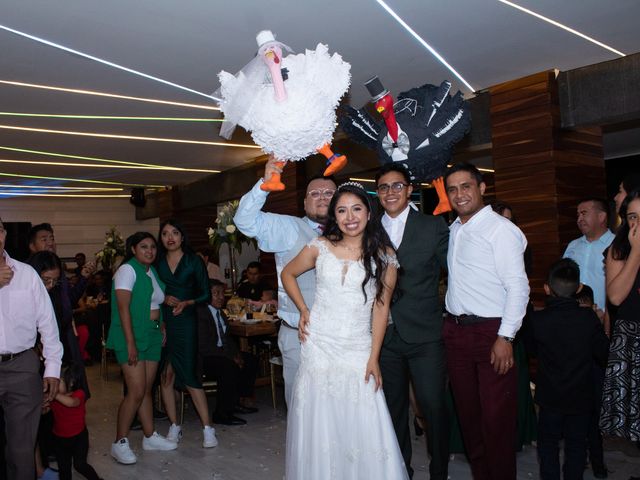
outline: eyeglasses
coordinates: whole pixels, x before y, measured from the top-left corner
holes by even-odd
[[[382,194],[387,194],[390,190],[395,193],[397,193],[401,192],[404,188],[409,186],[410,185],[400,182],[395,182],[391,184],[379,184],[377,187],[377,191]]]
[[[311,197],[312,199],[316,200],[322,197],[323,198],[327,200],[330,200],[333,196],[335,194],[335,190],[331,189],[326,189],[318,190],[320,189],[315,189],[308,192],[307,191],[307,196]]]

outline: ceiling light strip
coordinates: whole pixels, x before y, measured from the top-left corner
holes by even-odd
[[[223,122],[223,119],[201,118],[177,117],[151,117],[129,116],[115,116],[93,115],[54,114],[29,113],[17,112],[0,112],[0,116],[21,117],[73,119],[90,120],[121,120],[144,121],[165,121],[188,122]]]
[[[221,100],[213,96],[170,81],[159,78],[109,61],[53,42],[0,24],[0,28],[6,31],[67,52],[74,54],[105,65],[137,75],[178,89],[199,95],[217,101]]]
[[[165,185],[135,184],[124,183],[120,182],[85,179],[71,178],[57,177],[43,176],[24,174],[17,174],[4,172],[0,172],[0,177],[25,178],[63,181],[83,183],[91,183],[109,185],[115,185],[127,187],[163,188],[165,188]]]
[[[139,170],[170,171],[175,170],[170,168],[165,169],[161,169],[154,167],[132,166],[124,165],[102,164],[96,163],[92,164],[84,163],[61,162],[26,160],[4,159],[0,159],[0,163],[14,164],[39,165],[73,167],[92,168],[116,169]],[[206,170],[190,169],[189,172],[214,173],[221,173],[217,170]]]
[[[130,194],[106,194],[102,195],[98,194],[65,194],[43,193],[35,193],[27,192],[23,193],[19,192],[0,192],[0,196],[22,196],[45,197],[56,197],[79,198],[130,198]]]
[[[17,148],[13,147],[0,146],[0,150],[4,150],[57,157],[92,161],[99,162],[104,162],[110,164],[124,165],[127,168],[164,170],[193,172],[204,173],[220,173],[220,170],[212,169],[200,169],[180,167],[165,166],[159,165],[123,161],[94,157],[81,156],[44,151]],[[88,164],[60,164],[67,166],[84,166],[91,167],[94,165]],[[110,167],[110,165],[97,165],[104,168]],[[31,163],[31,161],[25,161],[25,163]],[[124,167],[113,167],[116,168],[126,168]]]
[[[88,132],[68,131],[26,127],[22,127],[7,125],[0,125],[0,128],[14,130],[29,131],[43,133],[63,134],[68,135],[118,139],[132,140],[165,142],[172,143],[193,144],[214,146],[237,147],[242,148],[261,149],[256,145],[250,145],[230,143],[220,142],[205,141],[159,137],[149,137],[124,135],[108,134],[93,132]]]
[[[4,184],[0,184],[0,188],[32,189],[53,190],[62,190],[95,191],[123,191],[123,188],[93,187],[84,187],[62,186],[40,185],[24,185]]]
[[[68,88],[46,85],[4,80],[0,80],[0,84],[57,91],[69,93],[98,96],[128,100],[159,104],[192,108],[219,111],[219,107],[171,101],[151,98],[130,96],[89,90]]]
[[[589,36],[584,34],[561,23],[521,6],[507,0],[498,0],[499,2],[512,7],[562,29],[580,37],[603,48],[623,57],[627,55],[626,54]]]
[[[424,47],[438,60],[460,80],[471,92],[475,92],[475,90],[444,58],[419,35],[388,5],[382,0],[376,0],[382,7]]]

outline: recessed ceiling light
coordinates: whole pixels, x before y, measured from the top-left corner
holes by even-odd
[[[67,135],[84,136],[104,138],[147,141],[153,141],[174,143],[193,144],[230,147],[234,147],[256,149],[261,149],[256,145],[251,145],[231,143],[206,141],[183,139],[179,139],[160,137],[133,136],[127,135],[107,134],[95,132],[85,132],[58,130],[16,126],[6,125],[0,125],[0,128],[15,130],[28,131],[44,133],[63,134]]]
[[[128,100],[167,105],[201,109],[216,111],[220,111],[220,107],[171,101],[151,98],[131,96],[105,92],[101,92],[90,90],[68,88],[39,84],[34,84],[22,82],[4,80],[0,80],[0,84],[56,91],[78,94],[89,95]]]
[[[67,52],[105,65],[137,75],[178,89],[219,101],[216,97],[179,84],[150,75],[137,70],[120,65],[109,61],[56,43],[0,24],[0,28],[9,32]]]
[[[544,21],[565,30],[586,40],[612,52],[620,56],[626,56],[624,53],[609,46],[593,38],[554,20],[507,0],[497,0],[506,5],[510,6]]]
[[[476,91],[443,57],[419,35],[388,5],[382,0],[376,0],[387,12],[425,48],[439,61],[449,70],[472,92]]]

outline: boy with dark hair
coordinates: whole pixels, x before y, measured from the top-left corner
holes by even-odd
[[[529,351],[539,359],[535,401],[539,406],[538,433],[538,450],[541,479],[560,479],[559,448],[560,439],[564,439],[564,457],[563,476],[565,480],[582,479],[586,457],[589,420],[594,403],[593,382],[593,360],[603,364],[607,358],[609,343],[599,319],[593,310],[581,307],[574,297],[579,287],[580,269],[574,261],[566,258],[552,264],[544,289],[548,296],[546,309],[533,313],[525,335]]]

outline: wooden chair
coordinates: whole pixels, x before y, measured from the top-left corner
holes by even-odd
[[[213,380],[207,380],[203,375],[202,382],[203,388],[206,394],[213,393],[217,393],[218,386],[217,381]],[[184,389],[179,392],[180,398],[179,402],[180,406],[180,414],[179,416],[181,425],[183,423],[185,404],[185,395],[189,395],[188,390]]]

